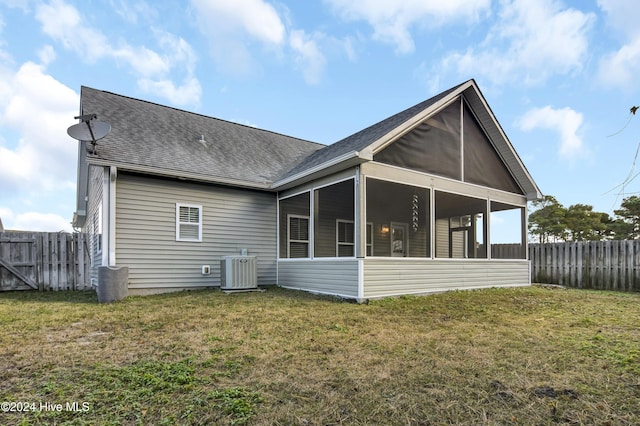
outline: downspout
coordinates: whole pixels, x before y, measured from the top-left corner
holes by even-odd
[[[102,236],[101,247],[101,257],[100,266],[109,266],[110,234],[109,226],[110,220],[110,175],[108,166],[102,169],[102,193],[101,206],[100,228]]]
[[[275,285],[279,286],[279,277],[280,255],[280,196],[278,191],[276,194],[276,281]]]
[[[115,219],[116,213],[116,191],[117,167],[111,165],[109,176],[109,187],[108,194],[109,195],[108,210],[108,266],[116,266],[116,223]]]

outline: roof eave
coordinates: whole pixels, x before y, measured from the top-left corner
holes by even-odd
[[[372,152],[368,149],[361,151],[352,151],[308,169],[277,181],[271,185],[271,189],[281,191],[337,172],[372,160],[373,156]]]
[[[533,192],[527,193],[526,196],[527,201],[535,201],[543,199],[544,196],[538,188],[536,187],[535,191]]]
[[[115,166],[121,171],[125,171],[176,179],[218,184],[238,187],[250,189],[270,190],[272,182],[268,181],[260,182],[255,182],[225,177],[206,175],[198,173],[165,169],[149,166],[133,164],[104,159],[93,157],[88,157],[87,161],[90,165],[99,166]]]

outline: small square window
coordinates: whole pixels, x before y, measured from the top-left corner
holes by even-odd
[[[202,206],[177,203],[176,206],[176,241],[193,241],[200,242],[202,239]]]

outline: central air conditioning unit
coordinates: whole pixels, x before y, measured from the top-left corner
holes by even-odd
[[[222,256],[220,265],[221,277],[221,290],[232,290],[257,289],[257,278],[256,257],[243,255]]]

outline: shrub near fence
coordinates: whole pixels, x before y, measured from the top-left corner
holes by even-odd
[[[624,291],[640,291],[640,240],[630,240],[626,241],[594,241],[540,244],[529,244],[529,258],[531,262],[532,282],[556,284],[577,288]]]
[[[90,290],[89,277],[90,262],[88,249],[85,243],[86,238],[84,234],[29,232],[10,232],[0,232],[0,291],[17,290]]]

